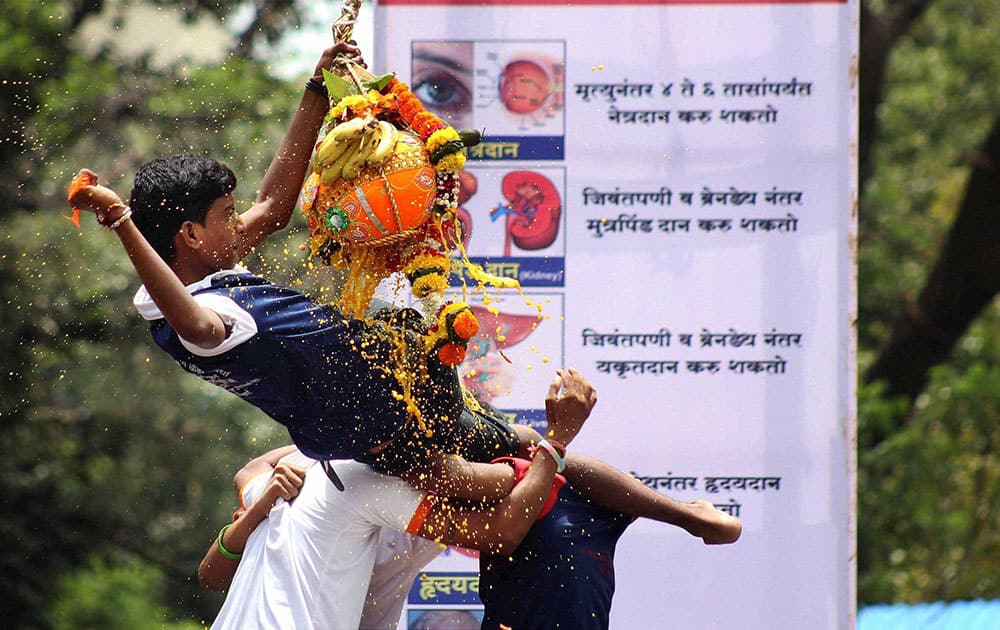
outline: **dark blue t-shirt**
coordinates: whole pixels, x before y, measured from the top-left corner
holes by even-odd
[[[164,318],[150,322],[154,340],[187,370],[231,392],[254,405],[285,426],[294,442],[306,455],[318,459],[356,458],[402,431],[411,417],[407,404],[398,394],[402,387],[394,376],[397,354],[382,324],[347,318],[328,305],[318,304],[295,290],[272,284],[260,277],[241,272],[212,279],[211,285],[195,293],[211,293],[229,297],[254,318],[258,333],[239,346],[216,356],[202,357],[188,351]],[[428,364],[429,378],[416,380],[412,393],[426,421],[447,425],[458,418],[463,403],[456,371],[433,361]],[[413,338],[410,347],[422,348],[422,338]]]
[[[485,607],[483,630],[497,630],[502,623],[516,630],[547,630],[559,628],[569,630],[606,629],[614,590],[614,550],[619,537],[633,520],[632,516],[603,509],[589,501],[566,483],[551,511],[534,525],[512,556],[482,555],[480,563],[480,595]]]

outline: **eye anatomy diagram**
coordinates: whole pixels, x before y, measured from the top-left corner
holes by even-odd
[[[561,44],[555,46],[536,43],[519,50],[505,50],[506,46],[498,46],[492,50],[484,46],[477,49],[476,70],[476,108],[485,112],[505,112],[497,121],[498,133],[544,134],[563,127],[564,89],[565,68],[562,59]]]
[[[427,108],[457,128],[474,128],[484,131],[484,143],[469,150],[469,158],[485,160],[563,160],[565,131],[565,41],[413,41],[411,47],[412,70],[411,88]]]
[[[472,42],[458,42],[438,41],[434,42],[413,42],[412,47],[412,64],[411,89],[425,107],[439,116],[457,129],[482,127],[474,122],[472,114],[474,85],[473,81],[474,63]]]

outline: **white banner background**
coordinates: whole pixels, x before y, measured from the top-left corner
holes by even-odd
[[[478,179],[476,196],[465,204],[473,224],[468,253],[502,263],[508,255],[565,275],[525,289],[549,316],[524,343],[505,350],[514,370],[494,404],[503,409],[540,408],[553,368],[562,364],[579,368],[598,389],[600,403],[573,447],[643,478],[696,477],[693,490],[666,483],[659,490],[684,501],[700,498],[738,507],[745,533],[735,546],[707,547],[677,528],[649,521],[633,523],[618,545],[612,628],[846,628],[854,625],[854,279],[857,2],[471,6],[410,4],[396,0],[376,9],[377,70],[395,70],[428,105],[438,100],[440,113],[457,115],[456,127],[476,127],[518,148],[497,144],[468,168]],[[504,222],[488,215],[504,204],[503,176],[517,169],[543,175],[560,199],[557,233],[549,246],[522,249],[505,241]],[[414,51],[431,41],[431,61],[456,48],[466,63],[450,66],[454,77],[469,69],[463,97],[413,75]],[[786,83],[761,95],[725,93],[726,83]],[[711,493],[712,477],[781,478],[779,483],[732,482]],[[652,335],[669,330],[670,341],[638,345],[633,335]],[[442,566],[475,570],[475,562],[451,556]],[[628,362],[655,362],[619,375]],[[663,193],[671,197],[637,196],[628,193]],[[524,160],[533,145],[542,153]]]

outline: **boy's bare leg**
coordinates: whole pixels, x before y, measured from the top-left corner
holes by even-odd
[[[608,509],[675,525],[702,539],[705,544],[726,544],[734,542],[741,536],[742,527],[739,519],[717,509],[710,501],[701,500],[681,502],[661,494],[629,475],[604,462],[578,453],[567,453],[565,476],[575,488],[599,505]]]

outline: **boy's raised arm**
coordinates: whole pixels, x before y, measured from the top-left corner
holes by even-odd
[[[152,298],[174,330],[184,339],[200,347],[211,348],[219,345],[227,337],[224,322],[217,313],[199,305],[186,289],[183,282],[152,247],[133,222],[127,219],[130,211],[116,192],[108,187],[97,184],[97,175],[83,168],[77,178],[85,177],[95,183],[80,188],[70,200],[74,207],[96,213],[101,225],[110,226],[119,237],[137,273]]]
[[[307,170],[315,141],[329,106],[328,98],[316,90],[306,88],[283,141],[263,178],[255,203],[242,217],[246,229],[242,245],[241,257],[274,232],[285,227],[290,220]],[[346,56],[360,62],[360,52],[356,46],[345,43],[340,43],[323,51],[312,76],[318,83],[322,83],[322,68],[330,69],[335,56]]]
[[[436,501],[416,534],[444,543],[493,552],[512,551],[522,540],[540,513],[552,486],[557,467],[556,460],[545,447],[535,451],[530,468],[508,497],[493,505],[471,510],[452,505],[445,501]],[[592,386],[575,370],[558,370],[558,377],[550,386],[546,401],[546,411],[549,429],[545,438],[566,445],[576,436],[596,402],[596,394]]]

